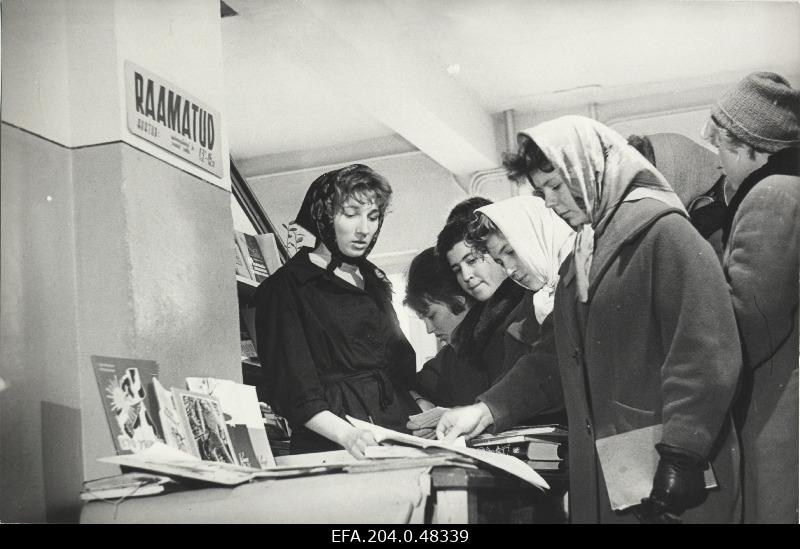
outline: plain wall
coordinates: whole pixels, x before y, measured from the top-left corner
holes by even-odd
[[[117,473],[119,468],[95,460],[115,453],[89,356],[95,354],[157,360],[164,386],[182,386],[186,376],[211,376],[241,380],[238,322],[230,193],[121,142],[71,150],[9,125],[2,124],[2,212],[0,294],[0,373],[9,386],[0,396],[0,521],[28,522],[76,520],[81,480]]]

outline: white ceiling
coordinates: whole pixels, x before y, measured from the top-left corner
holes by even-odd
[[[534,0],[225,0],[240,15],[223,19],[222,29],[228,124],[232,155],[245,161],[267,156],[292,155],[394,136],[392,142],[421,150],[456,175],[497,166],[499,150],[496,122],[503,111],[553,110],[592,103],[601,104],[649,94],[671,94],[706,85],[733,82],[752,70],[767,69],[793,74],[800,72],[800,6],[799,2]]]

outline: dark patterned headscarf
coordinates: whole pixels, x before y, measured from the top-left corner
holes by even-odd
[[[366,259],[376,242],[384,220],[385,212],[383,208],[380,209],[379,225],[371,241],[361,256],[357,257],[350,257],[342,253],[337,243],[333,220],[336,212],[337,185],[343,178],[358,175],[363,175],[380,180],[381,176],[365,165],[359,164],[353,164],[340,169],[325,173],[316,179],[309,188],[294,222],[301,226],[316,237],[318,246],[320,239],[330,251],[332,259],[327,268],[331,272],[344,263],[361,267],[366,265]]]

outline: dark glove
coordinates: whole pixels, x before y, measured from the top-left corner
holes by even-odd
[[[656,449],[661,457],[654,477],[652,490],[650,496],[644,499],[634,512],[639,521],[645,523],[680,523],[679,515],[687,509],[697,506],[705,500],[706,496],[705,484],[703,471],[707,468],[707,462],[697,455],[686,450],[665,444],[657,444]]]

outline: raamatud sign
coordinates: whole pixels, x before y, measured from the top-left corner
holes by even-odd
[[[176,86],[131,62],[125,60],[126,105],[128,129],[134,134],[180,157],[221,178],[223,173],[220,137],[221,120],[219,112]]]

